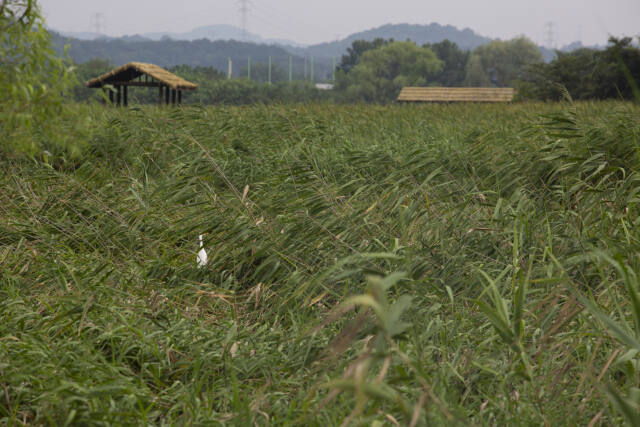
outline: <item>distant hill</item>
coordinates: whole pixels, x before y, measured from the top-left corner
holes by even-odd
[[[355,40],[372,40],[378,37],[388,39],[405,40],[409,39],[421,44],[449,39],[464,49],[472,49],[492,40],[478,35],[469,29],[460,30],[452,26],[443,26],[435,23],[427,25],[392,24],[353,34],[342,40],[305,47],[289,41],[264,39],[256,34],[247,34],[247,38],[253,42],[235,41],[243,36],[242,30],[228,25],[215,25],[200,27],[185,33],[152,33],[116,38],[107,37],[93,33],[66,33],[62,34],[52,31],[55,48],[61,53],[65,44],[71,45],[70,56],[78,64],[94,58],[108,59],[115,64],[122,64],[133,61],[149,62],[166,67],[184,64],[194,66],[213,66],[221,70],[227,70],[227,58],[231,57],[234,63],[234,72],[247,63],[248,57],[257,62],[266,62],[269,56],[284,69],[288,68],[288,56],[293,55],[295,69],[304,68],[304,57],[315,56],[316,75],[319,79],[326,78],[331,74],[332,58],[340,59]]]
[[[81,40],[92,40],[104,38],[110,39],[113,38],[105,35],[93,32],[75,32],[59,31],[55,29],[49,28],[49,31],[65,37],[75,38]]]
[[[450,25],[442,25],[434,23],[426,25],[390,24],[353,34],[341,40],[308,46],[303,45],[290,40],[272,39],[266,39],[254,33],[247,33],[245,40],[250,43],[265,44],[276,44],[281,46],[291,53],[297,55],[313,56],[321,58],[341,57],[355,40],[372,40],[376,38],[393,39],[400,41],[409,39],[419,44],[440,42],[445,39],[455,42],[463,49],[469,50],[491,41],[491,39],[477,34],[468,28],[462,30]],[[167,38],[178,41],[192,41],[206,39],[211,41],[226,40],[234,40],[241,41],[245,36],[242,30],[230,25],[210,25],[196,28],[188,32],[177,33],[173,32],[165,32],[145,33],[133,36],[126,36],[122,38],[131,41],[142,41],[146,40],[159,41]],[[100,39],[115,40],[117,38],[107,37],[98,34],[83,32],[79,33],[67,32],[57,32],[60,34],[74,39],[91,41]]]
[[[171,32],[157,32],[140,34],[144,37],[157,41],[167,37],[176,40],[184,40],[191,41],[201,39],[207,39],[212,41],[223,40],[232,40],[245,41],[255,43],[259,43],[263,42],[263,38],[259,35],[247,32],[246,36],[246,40],[243,40],[244,32],[240,29],[230,25],[209,25],[195,28],[191,31],[179,33]]]
[[[79,64],[94,58],[108,59],[117,65],[133,61],[149,62],[166,67],[184,64],[194,66],[212,66],[222,71],[227,71],[227,61],[230,56],[234,64],[234,74],[238,75],[241,69],[246,67],[249,56],[255,62],[267,62],[270,55],[275,64],[284,70],[288,69],[289,56],[293,55],[294,73],[304,69],[304,57],[315,57],[315,74],[320,80],[331,75],[332,58],[339,60],[355,40],[372,40],[376,38],[393,39],[400,41],[411,40],[418,44],[435,43],[447,39],[459,45],[462,49],[469,50],[490,42],[490,38],[479,35],[469,28],[459,29],[453,26],[433,23],[426,25],[390,24],[353,34],[341,40],[308,46],[296,45],[290,41],[264,39],[259,35],[248,33],[247,37],[251,42],[235,41],[243,37],[242,30],[230,25],[214,25],[199,27],[185,33],[152,33],[114,38],[92,33],[59,33],[52,31],[55,48],[61,52],[65,44],[71,44],[70,57]],[[539,47],[546,61],[550,61],[555,55],[555,50]],[[560,50],[569,51],[583,45],[575,43]]]
[[[442,25],[435,23],[425,25],[395,24],[389,24],[362,32],[355,33],[341,40],[313,45],[306,47],[286,47],[290,52],[300,55],[306,55],[320,57],[341,57],[355,40],[366,40],[370,41],[376,38],[388,39],[392,38],[398,41],[404,41],[408,39],[420,45],[427,43],[436,43],[446,39],[454,42],[464,50],[470,50],[478,46],[489,43],[492,39],[476,34],[473,30],[466,28],[461,30],[451,25]]]
[[[447,39],[456,43],[462,50],[472,50],[479,46],[490,43],[492,39],[478,34],[469,28],[459,29],[450,25],[442,25],[435,23],[425,25],[399,24],[389,24],[353,34],[341,40],[313,45],[305,47],[284,46],[288,51],[301,56],[314,56],[318,58],[340,57],[345,54],[355,40],[366,40],[370,41],[376,38],[393,39],[399,41],[411,40],[419,45],[427,43],[437,43]],[[585,46],[580,42],[574,42],[558,50],[566,52],[585,47],[603,50],[604,46]],[[537,46],[547,63],[555,57],[555,50],[542,46]]]
[[[239,60],[246,64],[249,56],[255,61],[266,61],[269,56],[288,59],[291,54],[280,46],[221,40],[213,41],[203,39],[191,41],[166,39],[155,41],[137,36],[107,39],[82,40],[65,37],[56,33],[52,33],[55,51],[62,52],[66,44],[70,46],[69,55],[74,62],[81,63],[94,58],[109,59],[112,63],[119,65],[134,61],[155,63],[160,66],[167,67],[184,64],[196,66],[214,66],[226,70],[228,57]]]
[[[179,65],[202,66],[210,66],[226,73],[230,57],[232,61],[234,76],[246,75],[249,59],[257,71],[259,64],[266,64],[271,56],[274,65],[287,74],[291,56],[295,75],[302,74],[305,67],[305,59],[294,54],[280,46],[242,42],[231,40],[223,40],[213,41],[202,39],[192,41],[165,39],[156,41],[136,36],[108,39],[81,40],[64,36],[51,31],[54,49],[61,54],[67,44],[70,48],[67,53],[75,63],[83,63],[95,58],[106,59],[118,66],[134,61],[151,63],[164,67],[170,67]],[[315,66],[315,75],[318,80],[326,79],[332,73],[330,61],[316,61]]]
[[[275,44],[301,46],[296,41],[276,39],[266,39],[257,34],[249,32],[245,34],[242,29],[230,25],[218,24],[198,27],[188,32],[178,33],[165,32],[157,33],[145,33],[141,36],[155,40],[160,40],[167,37],[176,40],[188,40],[190,41],[202,39],[207,39],[212,41],[223,40],[232,40],[243,41],[262,44]]]
[[[264,44],[273,44],[295,46],[301,47],[302,45],[292,40],[276,39],[266,39],[257,34],[249,32],[245,34],[242,29],[230,25],[218,24],[198,27],[188,32],[157,32],[138,34],[131,36],[124,36],[124,38],[133,39],[140,41],[146,40],[157,41],[167,38],[174,40],[194,41],[195,40],[206,39],[211,41],[228,40],[244,41],[253,43]],[[68,32],[51,30],[63,36],[83,40],[110,39],[116,38],[90,32]]]

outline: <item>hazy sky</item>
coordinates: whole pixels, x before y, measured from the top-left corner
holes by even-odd
[[[555,22],[555,39],[558,46],[580,39],[586,44],[605,44],[609,34],[635,36],[640,35],[640,0],[454,0],[326,0],[309,2],[300,0],[249,0],[248,30],[267,38],[286,38],[302,43],[315,43],[334,40],[356,32],[388,23],[427,24],[433,22],[453,25],[461,28],[468,27],[485,36],[506,39],[523,34],[540,44],[546,43],[545,23]],[[106,25],[106,34],[115,36],[158,31],[183,32],[202,25],[219,24],[241,25],[239,0],[39,0],[49,27],[65,31],[91,31],[93,15],[103,13]]]

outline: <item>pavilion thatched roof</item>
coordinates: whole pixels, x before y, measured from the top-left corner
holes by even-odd
[[[99,88],[106,84],[117,84],[131,81],[145,74],[155,79],[158,83],[169,87],[173,89],[186,90],[195,90],[198,86],[156,65],[147,63],[135,62],[131,62],[93,79],[86,82],[86,86],[90,88]]]

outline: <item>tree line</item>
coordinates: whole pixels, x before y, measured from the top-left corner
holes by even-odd
[[[524,36],[505,41],[496,40],[467,52],[448,40],[419,46],[411,42],[398,42],[391,40],[355,41],[343,57],[336,75],[336,88],[343,93],[345,99],[352,101],[387,102],[394,100],[403,86],[486,87],[516,87],[520,100],[557,100],[568,94],[575,99],[640,99],[636,83],[640,81],[640,50],[631,38],[610,38],[608,46],[603,50],[584,48],[569,52],[557,51],[554,59],[548,63],[544,61],[538,47]]]
[[[341,59],[329,80],[335,83],[334,91],[320,91],[306,78],[290,83],[288,71],[277,64],[269,65],[265,62],[254,62],[250,72],[246,67],[240,70],[241,77],[228,80],[226,74],[213,67],[184,65],[169,67],[169,70],[199,85],[199,90],[185,97],[186,103],[219,104],[279,103],[316,101],[385,103],[394,101],[403,86],[487,87],[515,87],[521,100],[556,100],[568,94],[575,99],[632,99],[636,82],[640,81],[640,51],[631,38],[611,38],[607,47],[603,50],[584,48],[568,53],[558,51],[552,62],[546,63],[536,45],[525,37],[518,37],[511,40],[496,40],[470,51],[464,50],[449,40],[420,46],[410,41],[396,41],[392,39],[359,40],[354,42]],[[93,59],[77,66],[76,72],[81,82],[110,70],[114,66],[106,60]],[[141,89],[132,95],[140,102],[156,102],[157,94],[152,91]],[[74,92],[77,100],[86,100],[94,96],[88,89],[77,87]]]

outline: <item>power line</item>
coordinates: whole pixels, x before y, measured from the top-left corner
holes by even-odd
[[[243,37],[243,41],[247,41],[248,35],[248,26],[249,4],[249,0],[238,0],[239,7],[239,11],[241,15],[241,25]]]
[[[291,18],[287,12],[283,12],[271,4],[265,4],[250,0],[236,0],[240,15],[243,40],[248,42],[250,28],[249,27],[249,17],[252,21],[257,21],[262,24],[268,26],[273,32],[274,30],[282,36],[288,38],[297,43],[300,43],[300,34],[305,34],[308,30],[307,22],[301,22]]]
[[[106,16],[102,13],[95,13],[91,15],[89,28],[91,32],[96,33],[94,34],[102,35],[106,34]]]
[[[266,5],[259,3],[251,2],[253,16],[256,17],[256,13],[262,16],[261,22],[265,23],[287,37],[291,38],[297,42],[299,42],[299,35],[307,33],[309,30],[309,22],[302,22],[296,19],[292,19],[287,13],[284,13],[276,8],[272,5]]]
[[[260,15],[254,14],[253,17],[257,20],[279,33],[281,37],[283,36],[289,38],[295,42],[297,42],[297,35],[286,29],[276,24]]]
[[[556,42],[557,24],[554,22],[550,21],[545,24],[545,34],[546,38],[545,40],[546,46],[550,49],[554,49],[556,46]]]

